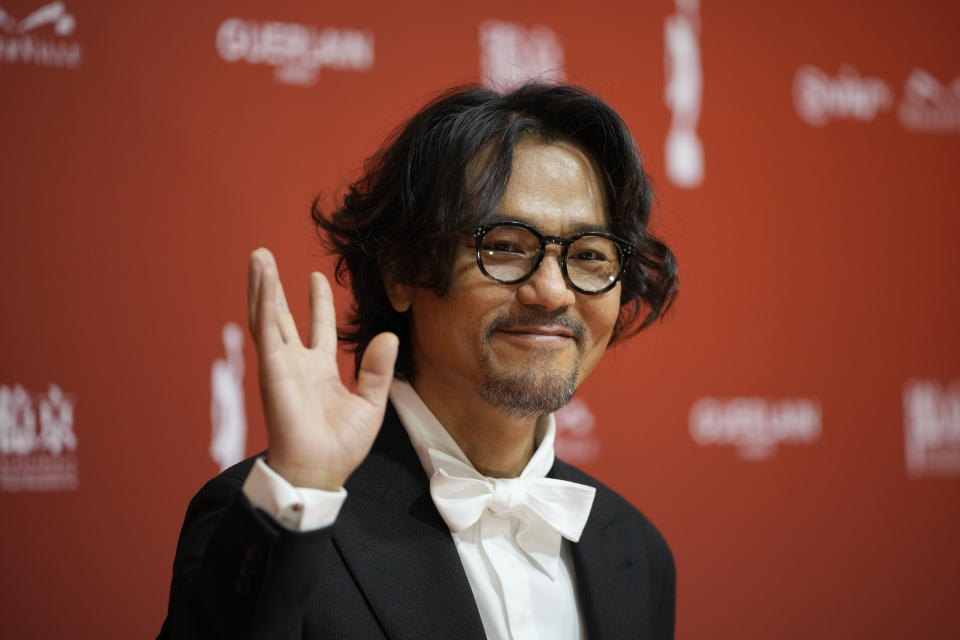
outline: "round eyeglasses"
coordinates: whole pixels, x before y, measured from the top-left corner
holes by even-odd
[[[555,244],[561,247],[558,261],[565,280],[575,291],[589,295],[601,294],[613,288],[620,279],[633,252],[633,247],[624,240],[602,232],[582,232],[567,237],[543,235],[533,227],[522,222],[506,221],[488,224],[477,228],[473,234],[476,241],[477,262],[481,272],[491,279],[504,284],[516,284],[528,279],[542,263],[547,244]]]

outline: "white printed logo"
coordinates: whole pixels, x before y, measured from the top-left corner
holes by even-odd
[[[797,70],[793,83],[793,102],[799,117],[810,126],[823,127],[833,120],[845,120],[873,121],[881,112],[892,111],[896,97],[889,83],[879,78],[861,76],[851,65],[841,65],[837,77],[831,77],[816,67],[807,65]],[[897,119],[905,129],[912,132],[945,133],[960,133],[960,76],[946,86],[924,69],[914,68],[905,81],[903,94],[896,108]]]
[[[799,68],[794,77],[793,88],[793,98],[795,107],[800,118],[810,126],[820,127],[825,125],[832,119],[854,119],[864,121],[873,120],[880,111],[890,110],[893,104],[893,93],[888,84],[879,78],[861,77],[855,68],[849,65],[841,65],[838,75],[833,79],[816,67],[809,65]]]
[[[696,129],[700,114],[702,95],[702,73],[699,40],[700,33],[699,0],[676,0],[677,13],[667,17],[664,27],[665,48],[664,57],[666,80],[664,99],[672,114],[670,131],[667,136],[665,147],[667,176],[675,185],[686,188],[695,188],[702,183],[704,175],[704,156],[703,145],[697,134]]]
[[[949,86],[942,85],[937,79],[927,72],[918,68],[913,70],[905,82],[904,93],[898,109],[898,116],[901,123],[906,129],[916,132],[960,132],[960,77],[955,78]]]
[[[82,56],[82,50],[79,42],[68,37],[73,34],[76,24],[74,16],[68,13],[63,2],[52,2],[41,7],[22,20],[17,20],[0,7],[0,62],[31,64],[48,67],[75,68],[79,66]],[[31,34],[47,26],[51,26],[56,39],[48,39]]]
[[[903,395],[905,453],[908,474],[912,477],[940,475],[945,476],[960,476],[960,381],[954,381],[946,390],[935,380],[910,380],[905,384]]]
[[[513,23],[489,20],[483,22],[479,28],[480,59],[481,75],[485,86],[499,90],[509,90],[531,79],[564,81],[564,51],[555,32],[547,26],[540,25],[529,28]]]
[[[555,452],[557,457],[574,464],[583,464],[591,462],[599,455],[599,443],[594,432],[595,418],[586,403],[581,399],[574,397],[563,407],[554,413],[556,426]]]
[[[372,32],[328,27],[321,30],[313,26],[280,22],[259,22],[230,18],[221,24],[216,35],[216,46],[221,59],[227,62],[245,61],[249,64],[262,64],[274,67],[274,78],[279,83],[307,86],[315,83],[322,68],[343,71],[368,71],[374,65],[374,37]]]
[[[0,384],[0,491],[36,491],[76,490],[78,485],[78,467],[76,453],[78,442],[74,429],[74,404],[72,398],[62,392],[57,385],[51,384],[46,393],[30,394],[20,385],[9,387]]]
[[[210,448],[210,454],[222,471],[245,457],[247,426],[245,411],[243,384],[244,367],[243,350],[243,332],[237,323],[226,323],[222,331],[222,340],[227,357],[215,360],[211,369],[211,403],[210,408],[212,430]]]
[[[812,399],[787,399],[776,401],[763,398],[734,398],[727,400],[705,397],[696,401],[689,412],[689,430],[694,441],[701,446],[718,445],[735,445],[741,457],[748,460],[763,460],[771,458],[779,443],[810,444],[818,439],[822,428],[822,412],[819,403]]]

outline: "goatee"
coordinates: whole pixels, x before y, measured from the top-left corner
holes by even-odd
[[[493,363],[492,349],[486,349],[482,355],[480,365],[481,379],[477,387],[478,392],[487,403],[510,416],[522,419],[535,418],[558,410],[570,400],[576,388],[579,375],[580,361],[579,355],[566,372],[560,371],[552,363],[557,354],[551,349],[532,350],[530,356],[520,368],[507,372],[497,371]],[[491,323],[486,332],[488,346],[497,330],[514,326],[526,326],[549,325],[566,327],[574,334],[578,352],[582,354],[585,331],[582,326],[571,318],[564,309],[557,313],[531,312],[520,315],[501,314]]]

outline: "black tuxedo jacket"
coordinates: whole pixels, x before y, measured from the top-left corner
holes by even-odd
[[[240,489],[254,458],[243,461],[208,482],[191,501],[182,529],[174,563],[169,611],[158,638],[233,638],[373,640],[482,640],[485,632],[455,545],[429,494],[429,481],[392,406],[368,457],[347,481],[348,498],[333,526],[309,533],[288,532],[252,506]],[[674,636],[675,574],[671,552],[655,527],[619,495],[575,468],[557,460],[549,476],[597,487],[594,505],[580,541],[571,546],[581,607],[589,640],[666,639]]]

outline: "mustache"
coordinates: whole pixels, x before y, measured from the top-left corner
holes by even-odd
[[[531,309],[521,312],[500,312],[487,327],[487,339],[491,338],[496,330],[535,325],[549,325],[561,327],[568,329],[574,334],[577,344],[581,347],[586,335],[586,331],[582,324],[576,321],[567,309],[558,309],[554,311],[540,311]]]

